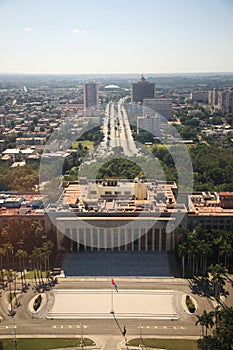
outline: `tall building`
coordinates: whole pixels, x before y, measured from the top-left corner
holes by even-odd
[[[218,93],[215,88],[213,90],[209,91],[208,96],[208,104],[214,107],[218,105]]]
[[[156,84],[148,82],[142,75],[140,82],[139,80],[137,83],[132,83],[131,98],[131,102],[143,102],[143,99],[152,98],[154,98],[155,94],[155,85]]]
[[[233,91],[231,90],[228,90],[224,91],[219,91],[218,94],[218,109],[222,110],[222,111],[230,113],[233,112]]]
[[[171,99],[163,98],[156,98],[154,99],[144,99],[143,102],[143,115],[154,115],[155,111],[156,112],[160,114],[165,118],[168,120],[171,120],[172,118],[172,101]]]
[[[91,82],[84,84],[84,109],[86,109],[97,106],[98,104],[98,100],[99,96],[98,95],[98,84]]]
[[[193,91],[190,96],[193,102],[206,103],[207,105],[208,101],[209,93],[208,91],[201,91],[197,90],[199,91]]]
[[[160,115],[158,114],[156,115],[146,115],[143,117],[137,117],[137,132],[139,135],[141,129],[145,130],[149,132],[155,136],[160,136],[161,125],[160,122]]]

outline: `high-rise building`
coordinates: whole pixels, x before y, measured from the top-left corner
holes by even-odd
[[[137,83],[132,83],[131,98],[131,102],[143,102],[143,99],[152,98],[154,98],[155,94],[155,85],[156,84],[148,82],[142,75],[140,82],[139,80]]]
[[[193,91],[190,96],[192,101],[194,102],[205,103],[207,104],[208,103],[208,99],[209,93],[208,91],[201,91],[197,90],[199,91]]]
[[[224,91],[219,91],[218,94],[218,109],[221,110],[225,112],[233,112],[233,91],[231,90],[226,90]]]
[[[154,115],[146,115],[143,117],[137,117],[137,132],[139,135],[141,129],[145,130],[149,132],[153,135],[157,137],[160,136],[161,125],[160,122],[160,115],[158,114]]]
[[[153,99],[144,99],[143,102],[143,115],[154,115],[155,111],[156,112],[160,114],[165,118],[168,120],[171,120],[172,118],[172,100],[167,98],[157,98]]]
[[[98,84],[91,82],[84,84],[84,109],[93,108],[91,107],[96,107],[98,104]]]
[[[208,104],[214,107],[218,105],[218,93],[215,88],[213,90],[209,91],[208,96]]]

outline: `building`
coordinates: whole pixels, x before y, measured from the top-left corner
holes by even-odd
[[[84,109],[93,108],[97,106],[98,104],[99,97],[98,90],[98,86],[96,83],[90,82],[85,84],[84,85]]]
[[[214,107],[218,105],[218,93],[215,88],[213,90],[209,91],[208,96],[208,104]]]
[[[207,229],[211,229],[232,230],[233,226],[233,192],[229,192],[211,193],[201,192],[203,193],[195,193],[189,196],[188,197],[188,215],[187,220],[189,228],[193,229],[194,228],[199,225],[203,226]]]
[[[171,99],[163,98],[156,98],[154,99],[144,99],[143,102],[143,115],[153,115],[155,111],[156,112],[160,114],[165,118],[168,120],[171,120],[172,118],[172,101]]]
[[[3,114],[0,114],[0,126],[4,128],[5,129],[8,125],[7,121],[7,117]]]
[[[209,92],[207,91],[201,91],[197,90],[199,91],[193,91],[190,96],[192,101],[195,102],[203,103],[207,104],[208,102],[209,96]]]
[[[176,203],[177,189],[175,182],[164,183],[166,182],[152,180],[145,182],[139,179],[131,180],[109,180],[105,181],[97,180],[88,180],[88,182],[84,180],[78,183],[71,183],[66,186],[59,201],[57,209],[53,207],[47,212],[57,229],[57,239],[58,249],[63,249],[63,243],[64,237],[69,237],[70,241],[70,249],[80,251],[106,250],[131,251],[152,251],[171,250],[175,248],[175,229],[171,229],[180,218],[181,221],[187,211],[185,205]]]
[[[229,90],[225,91],[219,91],[218,94],[218,109],[223,111],[229,113],[233,112],[233,90]]]
[[[136,83],[132,83],[131,92],[131,102],[142,103],[143,103],[143,99],[154,98],[155,96],[155,84],[150,82],[146,81],[144,77],[142,76],[140,81],[139,81]]]
[[[140,133],[140,129],[146,130],[147,131],[154,135],[156,137],[160,136],[161,125],[160,116],[161,115],[158,114],[154,115],[146,115],[142,117],[137,117],[137,131],[138,135]]]

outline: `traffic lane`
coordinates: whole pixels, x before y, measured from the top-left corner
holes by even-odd
[[[88,336],[88,334],[103,335],[118,335],[125,326],[127,330],[127,334],[130,335],[140,334],[151,336],[200,336],[200,327],[195,326],[196,317],[186,321],[152,320],[128,319],[120,319],[116,318],[111,320],[106,320],[102,319],[94,320],[79,319],[75,320],[34,320],[15,322],[16,328],[16,334],[21,335],[27,334],[35,336],[39,334],[44,335],[80,334],[82,332]],[[14,334],[14,325],[12,320],[6,320],[0,324],[0,336],[8,336]]]

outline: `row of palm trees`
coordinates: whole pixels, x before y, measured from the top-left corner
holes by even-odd
[[[179,230],[178,247],[177,251],[178,255],[181,260],[183,279],[185,276],[206,275],[208,272],[210,263],[221,265],[226,269],[228,269],[232,263],[233,243],[233,233],[231,232],[220,230],[207,230],[200,226],[199,226],[192,230],[187,230],[181,227]]]
[[[34,268],[48,270],[50,266],[50,257],[52,253],[54,245],[52,241],[48,240],[43,243],[41,247],[34,247],[31,253],[27,252],[22,246],[22,241],[21,243],[21,247],[14,253],[13,245],[9,242],[3,244],[0,248],[0,269],[9,268],[13,268],[17,267],[17,270],[20,271],[24,270],[26,266],[29,262]],[[5,259],[6,256],[6,261]]]

